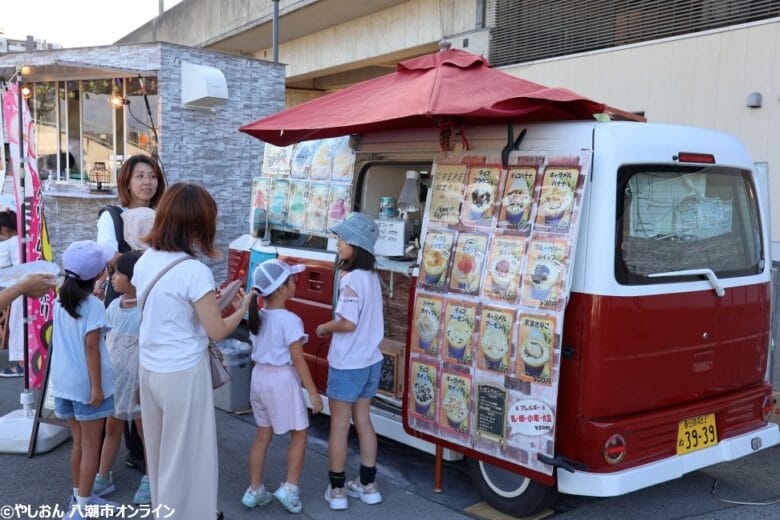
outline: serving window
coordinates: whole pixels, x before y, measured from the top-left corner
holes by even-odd
[[[615,274],[618,282],[629,285],[637,285],[685,281],[687,278],[649,277],[653,273],[709,268],[720,278],[754,275],[763,270],[763,242],[755,190],[750,172],[733,168],[653,165],[636,165],[621,167],[618,174],[617,221]],[[699,280],[698,275],[689,280]]]

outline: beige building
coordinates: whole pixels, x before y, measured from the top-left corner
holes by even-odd
[[[649,121],[684,124],[719,129],[736,135],[749,145],[755,161],[768,164],[772,200],[780,200],[780,182],[773,179],[780,170],[780,15],[780,1],[723,0],[582,2],[525,0],[279,0],[279,60],[286,64],[286,104],[291,106],[360,81],[393,71],[398,61],[434,51],[443,35],[457,47],[488,56],[491,62],[505,71],[546,85],[565,87],[613,106],[643,114]],[[124,43],[161,40],[264,59],[272,59],[273,0],[186,0],[120,40]],[[773,259],[780,262],[780,210],[772,216]]]

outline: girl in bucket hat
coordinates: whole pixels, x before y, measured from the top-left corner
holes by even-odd
[[[307,390],[311,400],[313,414],[322,411],[322,401],[303,355],[303,345],[308,340],[301,318],[284,308],[285,303],[295,295],[297,275],[305,269],[304,265],[291,266],[279,259],[270,259],[255,267],[252,278],[252,290],[265,298],[265,307],[259,311],[256,296],[249,304],[248,321],[254,366],[252,371],[250,399],[257,427],[256,435],[249,453],[249,464],[250,485],[240,501],[247,508],[268,504],[272,497],[263,484],[263,472],[266,452],[274,434],[280,435],[290,431],[291,442],[288,454],[287,480],[272,494],[289,512],[298,513],[302,508],[298,486],[303,464],[309,420],[301,385]]]
[[[329,458],[329,484],[324,493],[331,509],[342,510],[348,507],[347,496],[359,498],[366,504],[378,504],[382,498],[375,481],[376,471],[376,436],[369,414],[371,400],[377,391],[383,357],[379,347],[383,337],[384,323],[380,282],[375,269],[374,247],[378,234],[376,223],[365,214],[353,212],[329,230],[337,236],[338,266],[341,271],[338,302],[333,320],[318,326],[316,332],[320,338],[332,333],[328,357],[329,367],[327,387],[331,416],[328,450]],[[350,419],[355,424],[359,438],[361,462],[359,479],[345,482],[345,464]]]
[[[91,241],[79,241],[70,245],[61,256],[65,278],[53,306],[53,351],[51,363],[51,380],[55,402],[55,414],[59,419],[68,421],[73,435],[72,460],[73,497],[71,501],[71,510],[67,518],[85,518],[87,504],[100,505],[108,502],[91,494],[99,460],[104,419],[114,413],[114,388],[111,366],[102,332],[106,323],[103,303],[92,294],[97,277],[103,274],[114,253],[110,247]]]

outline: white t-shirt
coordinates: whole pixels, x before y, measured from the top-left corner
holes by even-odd
[[[384,335],[384,324],[381,288],[378,276],[375,272],[363,270],[354,270],[342,275],[338,302],[335,312],[336,319],[343,318],[357,325],[355,331],[347,333],[333,333],[328,356],[328,365],[338,369],[356,369],[368,367],[384,359],[379,348]],[[346,296],[353,291],[358,296]]]
[[[105,309],[102,302],[92,294],[76,309],[81,318],[75,319],[61,306],[59,299],[55,300],[53,308],[53,334],[52,339],[53,351],[51,363],[51,379],[54,396],[87,404],[90,399],[90,380],[87,368],[85,336],[89,332],[102,329],[105,324]],[[114,390],[111,366],[102,332],[99,341],[101,376],[101,386],[105,399],[114,394]]]
[[[216,287],[212,271],[202,262],[193,259],[179,263],[159,279],[149,294],[144,308],[139,337],[141,366],[151,371],[166,373],[185,370],[196,365],[205,353],[209,340],[205,330],[195,310],[195,303]],[[149,284],[161,270],[177,259],[188,255],[183,252],[166,252],[149,248],[136,263],[131,283],[136,287],[140,305]]]
[[[305,344],[308,340],[308,336],[304,332],[303,322],[297,315],[285,309],[263,309],[260,314],[261,320],[261,325],[257,335],[250,334],[250,339],[253,347],[252,360],[256,363],[279,366],[292,364],[289,346],[298,340]]]
[[[98,230],[96,242],[110,245],[114,251],[118,251],[118,243],[113,220],[109,211],[103,211],[98,218],[97,225]],[[128,209],[126,207],[119,206],[122,214]]]
[[[8,349],[9,347],[9,361],[23,361],[24,340],[23,309],[23,299],[20,295],[12,303],[8,322],[9,330]],[[0,243],[0,250],[7,250],[12,266],[21,264],[20,254],[19,241],[19,236],[14,236],[1,242]],[[5,253],[0,253],[1,256]]]

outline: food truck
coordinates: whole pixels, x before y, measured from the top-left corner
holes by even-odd
[[[780,443],[778,425],[766,422],[772,409],[771,388],[766,379],[770,334],[770,257],[765,185],[756,181],[749,152],[736,138],[720,132],[689,127],[622,121],[570,121],[513,125],[523,140],[507,143],[507,125],[475,125],[456,146],[444,146],[436,129],[387,130],[300,143],[285,148],[266,144],[263,166],[253,184],[250,233],[231,243],[229,271],[233,277],[245,279],[257,263],[272,256],[307,265],[288,308],[303,318],[310,339],[303,350],[328,412],[326,395],[328,338],[317,338],[315,326],[331,319],[339,286],[334,237],[326,231],[353,209],[374,216],[381,235],[376,247],[377,267],[383,286],[385,324],[384,363],[379,395],[373,400],[372,415],[377,433],[427,451],[443,445],[446,457],[465,456],[475,486],[493,507],[513,515],[528,515],[552,505],[558,492],[599,497],[616,496],[676,478],[700,468],[749,455]]]

